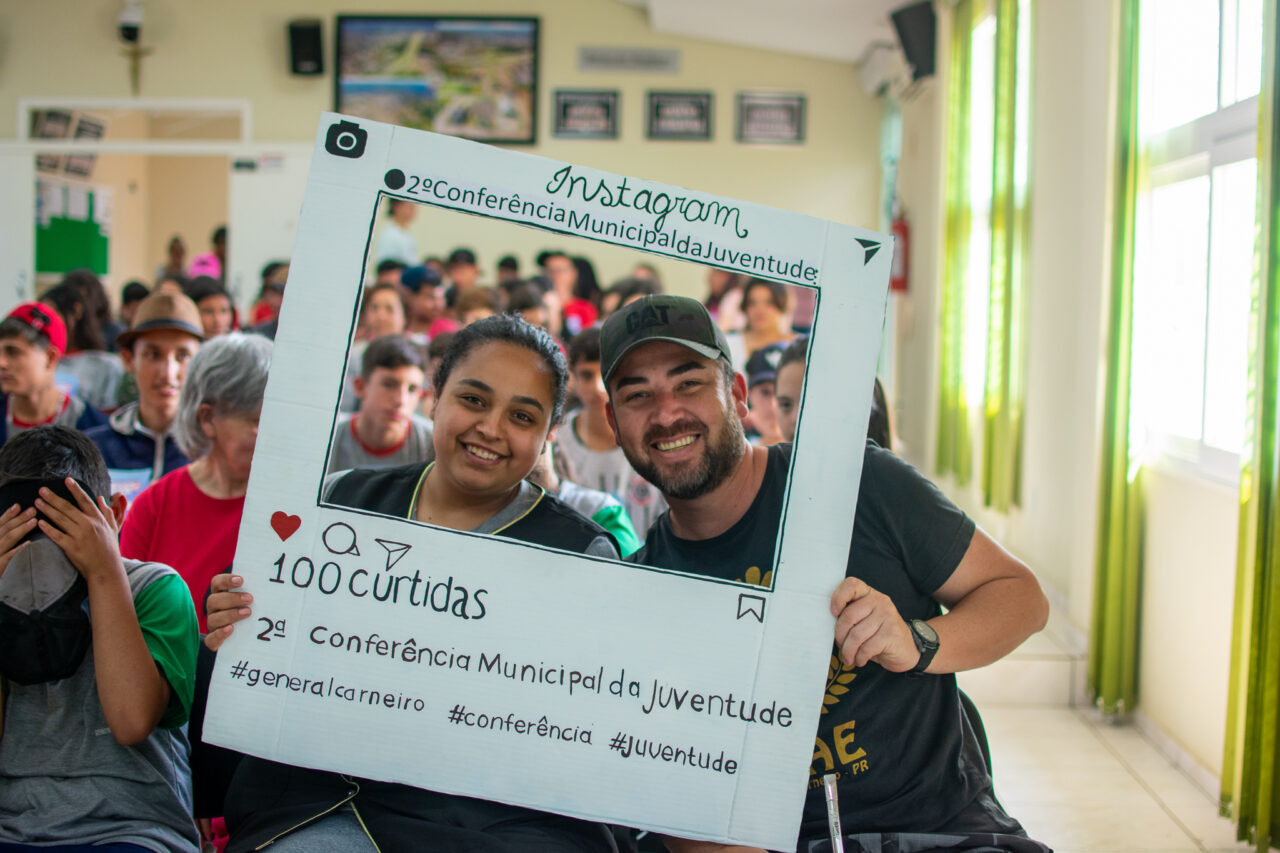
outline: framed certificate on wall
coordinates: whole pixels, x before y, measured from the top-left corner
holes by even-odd
[[[582,139],[618,139],[618,116],[619,94],[618,90],[573,90],[561,89],[555,91],[553,106],[553,135],[559,138]]]
[[[735,135],[738,142],[750,143],[799,144],[805,141],[806,96],[799,94],[755,93],[738,93],[736,97],[736,108]]]
[[[650,91],[647,96],[647,138],[654,140],[685,140],[708,141],[712,138],[713,96],[711,92],[699,91]]]

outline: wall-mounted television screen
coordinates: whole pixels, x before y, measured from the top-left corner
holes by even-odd
[[[487,142],[530,143],[536,142],[536,117],[539,19],[530,17],[338,16],[336,41],[335,110],[349,115]]]

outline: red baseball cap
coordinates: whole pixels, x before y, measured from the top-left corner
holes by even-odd
[[[66,354],[67,333],[64,321],[55,309],[43,303],[37,302],[28,302],[18,306],[9,313],[7,318],[16,318],[45,336],[60,355]]]

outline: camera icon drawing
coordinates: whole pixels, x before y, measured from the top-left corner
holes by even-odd
[[[365,150],[368,133],[354,122],[344,120],[336,122],[329,127],[325,141],[325,148],[328,153],[336,156],[350,158],[358,158],[362,156]]]

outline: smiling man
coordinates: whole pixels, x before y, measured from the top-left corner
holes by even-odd
[[[884,850],[937,851],[951,849],[1045,853],[999,805],[975,734],[962,710],[954,672],[993,663],[1045,624],[1049,606],[1030,570],[995,543],[919,473],[885,450],[867,444],[845,577],[831,597],[835,641],[797,850],[827,849],[828,824],[821,778],[836,774],[846,853],[877,853]],[[731,368],[728,343],[701,303],[684,297],[654,296],[630,304],[607,319],[601,331],[601,361],[615,436],[635,469],[661,489],[671,508],[653,524],[635,562],[723,579],[769,584],[793,446],[754,447],[746,442],[741,422],[747,411],[746,379]],[[669,837],[667,846],[675,851],[746,850]]]
[[[117,410],[106,424],[88,430],[86,434],[102,452],[111,476],[113,492],[119,491],[130,500],[152,481],[189,463],[169,433],[178,411],[178,403],[188,364],[203,340],[200,312],[190,298],[159,290],[142,301],[136,311],[134,325],[117,337],[121,357],[127,370],[134,375],[138,391],[138,400]]]

